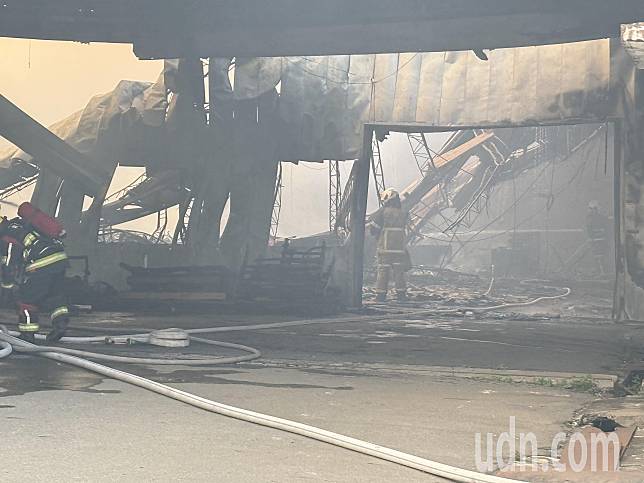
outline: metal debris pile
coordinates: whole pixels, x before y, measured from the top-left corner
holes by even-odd
[[[283,245],[281,256],[273,258],[260,258],[253,263],[243,267],[238,292],[238,300],[250,303],[261,303],[264,307],[268,306],[274,308],[284,307],[290,310],[320,311],[325,312],[337,310],[338,302],[338,294],[328,288],[330,270],[325,263],[326,248],[324,245],[301,251],[291,248],[288,242]]]
[[[126,280],[131,290],[120,294],[120,300],[127,302],[137,302],[143,305],[163,303],[184,304],[206,303],[226,300],[230,289],[231,273],[227,268],[220,266],[196,266],[152,268],[135,267],[122,263],[121,267],[131,273]]]

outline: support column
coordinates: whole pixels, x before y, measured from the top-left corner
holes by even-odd
[[[373,136],[373,128],[365,125],[363,136],[363,145],[360,158],[356,161],[357,166],[352,195],[350,221],[351,228],[350,243],[352,282],[351,293],[351,305],[359,308],[362,304],[363,274],[364,259],[365,225],[370,167],[372,151],[371,141]]]
[[[65,182],[62,188],[58,213],[58,217],[67,231],[69,237],[75,237],[79,231],[82,214],[84,199],[84,195],[83,191],[72,185],[68,182]]]
[[[61,178],[56,175],[48,169],[45,168],[40,171],[34,190],[31,197],[31,203],[44,212],[52,216],[55,214],[59,198],[59,191],[62,182]]]
[[[194,244],[191,240],[190,228],[198,225],[201,214],[201,207],[203,198],[205,163],[208,134],[206,130],[205,94],[203,65],[200,58],[196,57],[180,59],[177,69],[175,95],[168,110],[166,125],[168,129],[168,135],[173,136],[174,142],[174,148],[177,158],[185,160],[183,168],[185,175],[184,181],[191,191],[190,197],[182,203],[178,221],[174,231],[173,244],[176,244],[179,239],[190,248],[190,258],[194,258]],[[189,213],[187,209],[191,206]],[[190,200],[194,199],[191,205]]]
[[[210,58],[208,71],[209,93],[209,135],[207,147],[207,161],[203,176],[207,177],[207,183],[203,195],[202,213],[198,223],[192,232],[199,244],[196,249],[200,260],[207,264],[218,263],[219,243],[222,215],[230,193],[232,161],[233,155],[232,141],[233,137],[233,118],[234,103],[232,87],[230,83],[229,72],[231,59],[223,58]]]
[[[614,220],[615,272],[616,273],[613,296],[613,303],[612,316],[613,320],[622,320],[627,319],[625,303],[626,277],[626,267],[625,246],[626,242],[622,203],[624,198],[623,148],[624,138],[623,120],[618,120],[614,122],[613,134],[614,170],[613,193],[614,200],[613,205]]]
[[[264,254],[269,237],[271,217],[277,172],[276,146],[277,107],[277,94],[275,90],[271,90],[254,99],[237,101],[235,111],[233,141],[233,151],[230,190],[230,215],[220,242],[220,251],[225,264],[233,270],[238,269],[244,260],[251,262]]]
[[[628,78],[623,87],[624,118],[615,123],[615,171],[617,180],[615,204],[616,234],[616,280],[613,315],[616,320],[631,320],[644,321],[644,228],[641,222],[644,217],[644,146],[642,139],[644,128],[644,75],[635,69],[633,76]]]
[[[116,166],[114,166],[110,176],[105,182],[98,193],[94,197],[90,207],[83,213],[81,221],[81,231],[82,235],[80,237],[86,245],[91,249],[97,247],[97,240],[100,227],[102,207],[104,203],[115,172]]]

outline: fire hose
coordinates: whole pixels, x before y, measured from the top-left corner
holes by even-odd
[[[113,361],[146,364],[178,364],[199,365],[229,363],[255,359],[261,355],[259,351],[247,346],[198,338],[190,336],[192,340],[208,344],[243,350],[250,354],[234,358],[171,359],[138,358],[117,356],[57,347],[37,346],[12,336],[6,328],[0,326],[0,358],[6,357],[14,351],[33,354],[88,370],[156,393],[217,414],[306,437],[388,461],[457,482],[472,483],[509,483],[519,481],[476,472],[440,463],[372,443],[297,422],[223,404],[138,376],[87,360],[79,356]],[[262,329],[328,323],[349,322],[363,320],[383,320],[400,318],[401,314],[389,314],[377,317],[369,316],[316,320],[317,319],[240,326],[205,328],[186,330],[188,334]],[[542,300],[562,298],[570,294],[570,288],[565,288],[564,293],[552,296],[542,296],[527,302],[510,303],[487,307],[468,307],[455,309],[412,311],[406,315],[420,316],[453,313],[457,311],[487,311],[535,304]],[[108,337],[64,337],[62,342],[104,342]],[[142,341],[152,334],[134,334],[121,337]]]
[[[516,481],[450,466],[415,456],[382,446],[328,431],[312,426],[223,404],[200,397],[145,378],[60,352],[60,348],[50,347],[40,347],[9,335],[5,332],[0,332],[0,340],[9,344],[18,352],[33,353],[46,358],[76,366],[102,375],[114,379],[143,388],[156,393],[214,413],[263,426],[296,434],[372,456],[454,481],[468,483],[507,483]]]

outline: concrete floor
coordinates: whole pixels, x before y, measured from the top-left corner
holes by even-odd
[[[211,414],[121,383],[93,378],[82,371],[20,356],[3,365],[3,373],[29,370],[46,375],[47,390],[1,398],[2,439],[0,449],[5,461],[0,472],[2,481],[237,481],[241,482],[324,481],[442,481],[422,473],[296,436]],[[310,374],[296,369],[256,368],[251,369],[185,370],[157,374],[155,379],[215,400],[310,424],[458,466],[474,469],[474,434],[507,430],[510,416],[516,416],[519,431],[535,431],[540,441],[547,443],[576,408],[591,399],[589,395],[533,386],[458,380],[438,377]],[[192,372],[200,382],[176,383],[177,378],[190,381]],[[66,390],[54,390],[58,384]]]
[[[591,402],[593,395],[556,388],[438,376],[430,370],[435,366],[619,374],[625,362],[642,357],[644,330],[637,326],[617,325],[598,319],[506,320],[462,318],[422,319],[401,318],[397,320],[342,323],[216,334],[213,338],[254,346],[262,350],[263,359],[238,366],[210,368],[126,367],[131,372],[222,402],[307,423],[446,463],[474,469],[474,433],[508,431],[509,416],[517,417],[517,431],[533,431],[542,447],[547,447],[575,410]],[[0,471],[2,481],[288,481],[440,481],[422,473],[289,434],[214,415],[150,393],[73,368],[23,355],[0,361],[0,453],[4,456]],[[246,324],[283,320],[275,316],[203,316],[95,314],[76,319],[74,324],[112,329],[186,327]],[[138,347],[100,347],[103,351],[140,352]]]

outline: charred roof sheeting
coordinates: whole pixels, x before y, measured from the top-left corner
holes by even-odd
[[[119,82],[113,91],[93,97],[85,108],[53,124],[49,129],[55,136],[63,140],[70,146],[88,157],[81,157],[74,167],[67,167],[64,174],[73,178],[84,171],[98,184],[109,181],[110,174],[117,162],[125,164],[133,160],[140,166],[140,158],[147,159],[150,154],[150,148],[156,144],[157,138],[150,138],[148,128],[159,128],[165,121],[167,103],[163,75],[156,84],[128,80]],[[30,153],[14,148],[8,148],[0,153],[0,167],[10,171],[19,161],[46,166],[49,161],[42,151]],[[0,180],[0,188],[12,183],[10,179],[3,176]]]
[[[275,88],[281,79],[282,63],[282,58],[237,58],[235,64],[234,97],[239,100],[257,98],[261,95]]]
[[[254,97],[271,89],[281,80],[280,115],[285,127],[281,144],[281,159],[296,160],[353,159],[358,157],[362,141],[361,132],[363,123],[410,124],[445,127],[522,125],[537,123],[603,120],[613,112],[611,89],[611,51],[608,39],[567,44],[494,50],[487,53],[489,60],[483,61],[470,51],[311,57],[287,57],[256,60],[242,67],[235,80],[237,98]]]
[[[581,122],[601,121],[616,113],[615,96],[611,95],[611,77],[618,77],[619,64],[612,61],[610,41],[599,40],[568,44],[488,51],[489,61],[480,61],[472,51],[311,57],[289,57],[236,59],[234,99],[238,102],[258,98],[274,89],[280,82],[279,127],[274,132],[278,139],[278,157],[283,160],[356,159],[362,144],[362,127],[364,123],[450,127],[527,125],[532,123]],[[139,165],[149,159],[169,169],[177,156],[170,155],[161,138],[167,109],[166,88],[177,90],[177,63],[168,62],[157,84],[122,81],[112,93],[95,97],[84,110],[52,126],[52,131],[82,152],[91,154],[97,143],[116,149],[111,158],[125,164]],[[219,98],[231,100],[229,90],[215,86],[215,106],[220,105]],[[219,60],[225,71],[230,59],[213,59],[213,67]],[[3,157],[6,166],[19,154]]]
[[[0,94],[0,135],[37,158],[47,161],[47,165],[56,175],[68,177],[80,186],[86,194],[94,195],[100,190],[101,181],[107,176],[100,163],[101,157],[90,158],[85,155],[44,127],[7,99]],[[13,164],[14,159],[21,159],[12,155],[9,160],[9,166]]]

